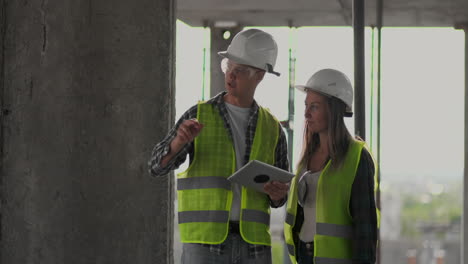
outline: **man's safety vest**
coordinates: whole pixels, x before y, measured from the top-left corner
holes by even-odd
[[[314,264],[326,264],[330,263],[339,264],[350,264],[352,259],[352,217],[349,210],[352,186],[360,160],[362,150],[364,146],[365,142],[351,140],[343,165],[338,169],[332,169],[330,160],[323,170],[319,178],[316,195],[316,234],[314,237]],[[298,202],[297,187],[299,174],[303,168],[299,168],[290,188],[289,196],[287,206],[287,212],[284,229],[285,239],[292,263],[297,263],[296,256],[296,243],[298,238],[293,236],[293,230],[296,220]],[[304,222],[303,224],[312,224]]]
[[[202,130],[194,142],[194,157],[188,169],[184,172],[178,175],[177,185],[178,201],[178,213],[181,242],[189,243],[220,244],[227,238],[231,207],[233,195],[230,182],[226,179],[236,171],[236,158],[232,140],[229,136],[218,110],[215,106],[207,103],[198,103],[197,120],[204,125]],[[242,187],[240,221],[240,234],[246,242],[253,244],[272,245],[269,231],[270,215],[269,199],[266,194]],[[273,165],[275,161],[275,151],[279,135],[279,123],[266,109],[259,107],[257,124],[249,160],[258,160]]]

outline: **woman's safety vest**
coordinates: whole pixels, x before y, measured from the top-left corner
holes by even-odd
[[[232,141],[217,108],[209,103],[198,103],[197,119],[204,127],[194,142],[194,157],[188,169],[184,172],[178,175],[177,185],[178,201],[178,213],[179,227],[182,243],[220,244],[227,238],[231,207],[233,194],[231,190],[231,183],[226,179],[236,171],[236,158]],[[253,244],[271,245],[269,229],[270,217],[270,209],[269,200],[266,194],[242,187],[240,223],[240,234],[246,242]],[[257,125],[249,160],[258,160],[273,165],[275,161],[275,151],[279,135],[279,122],[265,109],[259,106]]]
[[[352,259],[352,218],[349,209],[349,205],[352,187],[361,156],[361,152],[364,146],[365,142],[351,140],[344,162],[339,169],[332,169],[329,161],[323,170],[319,178],[316,196],[316,234],[314,238],[314,264],[326,264],[330,263],[339,264],[350,264]],[[293,229],[296,219],[298,202],[297,189],[299,174],[302,169],[298,168],[297,173],[291,184],[287,206],[287,212],[284,229],[285,239],[292,263],[297,263],[296,256],[296,252],[297,235],[293,235]]]

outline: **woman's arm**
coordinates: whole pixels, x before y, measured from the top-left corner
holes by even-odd
[[[377,218],[374,189],[374,178],[375,168],[373,160],[368,151],[364,148],[362,151],[360,161],[352,188],[350,206],[350,211],[353,218],[353,264],[374,264],[376,260],[376,251],[378,230],[377,227]]]

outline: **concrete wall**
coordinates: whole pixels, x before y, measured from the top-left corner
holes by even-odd
[[[113,0],[91,1],[68,0],[0,0],[2,54],[0,82],[2,142],[1,193],[1,263],[10,264],[45,263],[49,264],[98,263],[171,263],[172,259],[172,200],[172,178],[152,179],[147,172],[147,163],[153,144],[162,138],[173,123],[174,103],[174,1],[134,0]]]

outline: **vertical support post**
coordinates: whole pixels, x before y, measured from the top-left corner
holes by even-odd
[[[468,214],[468,113],[467,115],[468,109],[468,39],[467,35],[468,31],[468,22],[466,22],[455,25],[455,29],[460,29],[464,30],[465,34],[465,85],[464,108],[464,159],[463,198],[462,230],[461,253],[461,263],[465,263],[468,259],[468,222],[467,218]]]
[[[4,242],[3,237],[3,206],[4,200],[3,187],[3,161],[4,155],[3,148],[4,136],[3,121],[4,115],[8,115],[8,110],[4,108],[4,51],[5,53],[4,39],[6,28],[6,19],[5,14],[6,12],[5,7],[6,5],[4,0],[0,0],[0,62],[0,204],[0,243]],[[0,263],[2,259],[2,250],[0,250]]]
[[[353,0],[353,15],[354,47],[354,80],[355,98],[354,102],[355,134],[365,140],[365,65],[364,42],[364,4],[364,0]]]
[[[288,119],[281,122],[283,127],[286,129],[287,133],[288,150],[289,170],[293,172],[293,152],[294,130],[295,98],[295,73],[296,51],[297,28],[293,26],[293,22],[289,20],[289,72],[289,83],[288,106]],[[291,261],[289,257],[289,252],[286,243],[283,243],[283,264],[291,264]],[[287,209],[285,205],[284,210],[287,215]],[[284,236],[281,236],[283,240],[284,240]]]
[[[378,209],[382,212],[381,198],[380,188],[381,176],[381,161],[380,157],[381,151],[381,125],[380,127],[381,121],[381,57],[382,37],[383,15],[383,0],[377,0],[377,19],[376,23],[377,33],[377,110],[376,108],[377,114],[376,120],[377,124],[377,128],[376,135],[377,133],[376,152],[376,160],[378,169],[377,178],[377,182],[379,185],[376,195],[376,205]],[[381,264],[381,247],[382,243],[379,243],[379,246],[377,247],[376,258],[377,264]],[[378,231],[378,238],[380,242],[380,228]]]
[[[297,35],[296,28],[292,26],[292,21],[290,21],[290,36],[289,59],[289,84],[288,107],[288,123],[286,127],[288,134],[288,157],[290,165],[290,169],[292,172],[293,154],[293,135],[295,108],[295,75],[296,53],[296,39]]]
[[[464,197],[463,228],[463,247],[462,251],[464,256],[468,256],[468,222],[466,219],[466,215],[468,215],[468,39],[467,35],[468,27],[468,23],[464,25],[465,39],[465,85],[464,114],[465,114],[464,119],[464,180]],[[461,263],[465,263],[465,259],[463,259]]]

